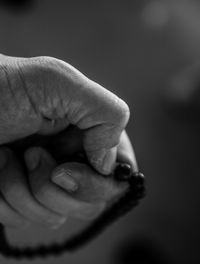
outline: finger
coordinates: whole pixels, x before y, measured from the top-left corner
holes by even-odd
[[[63,85],[58,86],[57,93],[62,96],[62,104],[69,123],[77,126],[84,131],[83,145],[89,159],[94,168],[101,173],[106,174],[111,173],[113,166],[112,155],[112,148],[117,146],[119,142],[121,134],[127,124],[130,114],[129,109],[126,103],[118,97],[98,84],[90,80],[72,66],[60,60],[53,58],[43,58],[43,62],[46,61],[54,69],[53,72],[58,74],[63,81]]]
[[[29,223],[29,221],[12,208],[4,199],[3,197],[0,197],[0,223],[6,226],[6,227],[19,228],[24,228],[28,227]]]
[[[85,201],[79,200],[74,195],[75,191],[79,192],[79,183],[73,180],[73,178],[68,175],[66,178],[67,184],[65,187],[65,190],[60,188],[58,185],[53,183],[50,179],[50,177],[55,166],[54,162],[51,156],[44,149],[40,148],[32,148],[26,155],[26,160],[34,158],[33,156],[40,160],[37,167],[33,169],[29,167],[29,178],[32,191],[37,200],[46,207],[56,212],[66,216],[71,216],[80,218],[85,219],[91,219],[95,218],[104,204],[100,203],[91,204]]]
[[[23,155],[24,152],[28,149],[35,146],[39,146],[45,149],[49,152],[50,152],[53,157],[56,161],[61,162],[62,159],[66,161],[66,159],[70,158],[78,152],[83,152],[83,131],[78,128],[78,127],[70,125],[67,129],[65,129],[54,135],[47,135],[35,134],[17,141],[7,144],[8,148],[10,144],[10,146],[15,152],[16,153]]]
[[[126,163],[130,164],[133,170],[133,171],[137,172],[138,171],[138,167],[134,151],[132,145],[128,136],[125,130],[124,130],[121,136],[119,145],[117,149],[117,161],[121,163]]]
[[[110,177],[104,177],[98,173],[93,169],[87,165],[75,162],[65,163],[59,166],[53,171],[52,176],[52,181],[59,185],[61,188],[66,189],[68,188],[68,179],[71,178],[79,185],[77,191],[71,194],[72,197],[78,200],[93,204],[102,203],[106,203],[111,201],[122,194],[125,190],[127,188],[127,184],[120,184],[116,182]]]
[[[2,196],[1,194],[0,196],[0,223],[6,226],[6,227],[23,228],[27,227],[29,223],[24,217],[17,212],[6,202]],[[6,165],[7,161],[5,153],[0,149],[0,171],[1,173],[1,169]]]
[[[19,163],[10,149],[5,148],[1,150],[7,159],[6,165],[1,169],[0,174],[0,187],[2,194],[4,198],[9,204],[13,208],[20,214],[30,221],[42,224],[49,227],[53,227],[63,221],[63,219],[61,216],[54,213],[44,207],[35,200],[30,191],[27,180],[25,176],[22,168]]]
[[[130,113],[127,104],[118,97],[98,84],[90,80],[70,65],[58,59],[46,57],[30,58],[15,58],[5,56],[4,63],[11,71],[13,79],[13,84],[17,91],[20,90],[17,107],[21,110],[20,122],[25,126],[19,126],[19,118],[14,118],[19,111],[10,110],[7,127],[7,134],[4,133],[5,138],[1,142],[6,142],[17,139],[40,132],[45,134],[57,132],[65,128],[69,123],[77,126],[84,131],[83,145],[89,159],[94,168],[101,173],[108,174],[112,171],[114,161],[112,161],[112,148],[117,146],[119,142],[121,134],[125,127],[128,121]],[[52,120],[65,119],[66,122],[59,122],[54,126],[54,122],[50,122]],[[24,111],[24,103],[27,107],[28,111]],[[24,86],[27,89],[19,89]],[[15,129],[8,129],[15,127]]]
[[[68,116],[71,122],[76,125],[80,128],[85,130],[84,141],[83,140],[84,148],[91,163],[97,171],[103,174],[107,174],[111,173],[115,161],[112,160],[113,156],[112,151],[113,147],[117,146],[120,140],[121,133],[127,124],[129,117],[129,109],[125,102],[113,94],[96,83],[89,81],[87,81],[84,87],[84,90],[80,90],[79,97],[76,93],[76,98],[73,99],[72,107],[68,110],[72,112],[71,116],[69,112]],[[79,104],[76,104],[78,100]],[[75,111],[76,115],[73,115]]]

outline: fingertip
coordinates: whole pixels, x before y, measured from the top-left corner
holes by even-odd
[[[28,170],[31,171],[35,170],[39,165],[41,152],[41,148],[39,147],[33,147],[29,149],[25,152],[24,157]]]
[[[134,150],[133,149],[131,142],[126,132],[127,131],[123,131],[122,135],[121,136],[119,145],[117,151],[117,161],[120,163],[126,163],[130,164],[133,170],[133,171],[137,172],[138,170],[138,166]]]
[[[117,147],[114,147],[110,149],[104,149],[106,148],[97,151],[89,152],[88,155],[89,160],[92,166],[100,173],[104,175],[108,175],[111,174],[114,169],[117,155]]]
[[[33,171],[37,169],[40,165],[40,164],[45,162],[46,163],[53,165],[54,165],[55,162],[49,153],[44,149],[40,147],[32,147],[25,152],[24,157],[27,167],[29,171]]]

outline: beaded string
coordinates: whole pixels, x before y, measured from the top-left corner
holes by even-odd
[[[92,240],[105,230],[106,226],[107,227],[116,220],[123,216],[136,206],[141,198],[143,198],[145,194],[144,177],[142,173],[137,172],[133,172],[129,164],[118,164],[115,170],[114,175],[114,179],[117,181],[124,181],[129,183],[129,187],[122,197],[116,202],[109,207],[95,220],[85,229],[81,232],[75,235],[61,243],[54,243],[48,246],[44,245],[40,245],[34,248],[30,247],[20,248],[10,245],[7,240],[4,226],[0,223],[0,253],[4,256],[8,258],[21,259],[33,259],[37,257],[42,257],[44,258],[51,255],[59,255],[65,252],[71,252],[76,250],[83,246]]]

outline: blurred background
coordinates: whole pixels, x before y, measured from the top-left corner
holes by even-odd
[[[199,211],[200,199],[200,136],[200,2],[193,0],[106,0],[99,1],[79,0],[35,0],[7,1],[0,1],[0,52],[12,56],[34,56],[45,55],[57,57],[70,63],[91,78],[120,96],[129,104],[131,111],[131,118],[127,129],[134,146],[141,171],[146,175],[147,183],[147,196],[135,210],[115,224],[99,237],[91,243],[77,252],[56,258],[41,259],[32,261],[33,264],[52,263],[60,264],[64,263],[71,264],[80,263],[111,264],[132,263],[136,264],[147,263],[200,263],[200,215]],[[68,223],[58,231],[52,231],[36,228],[24,231],[7,230],[11,243],[17,245],[35,245],[41,242],[48,244],[52,241],[60,241],[69,235],[69,230],[75,230],[79,224],[74,221]],[[17,263],[17,261],[4,259],[0,256],[0,264]],[[19,263],[30,263],[25,260]]]

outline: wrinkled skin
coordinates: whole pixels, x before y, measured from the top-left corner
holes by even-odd
[[[83,219],[93,219],[111,202],[117,197],[121,195],[127,187],[126,184],[117,184],[108,176],[103,177],[100,173],[106,175],[112,173],[117,161],[130,163],[135,171],[137,166],[131,144],[124,129],[129,119],[129,109],[125,102],[109,91],[92,81],[68,64],[60,60],[49,57],[23,58],[14,58],[1,55],[0,60],[0,165],[0,189],[2,196],[0,200],[0,222],[7,226],[22,227],[34,222],[55,228],[63,224],[67,217],[77,217]],[[69,158],[80,151],[86,153],[89,164],[83,164],[76,161],[70,161]],[[69,183],[70,179],[77,184],[75,190]],[[64,171],[61,177],[57,174]]]

